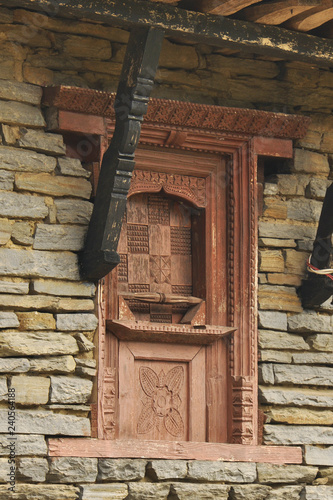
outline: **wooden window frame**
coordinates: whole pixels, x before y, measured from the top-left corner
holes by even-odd
[[[105,415],[112,415],[116,391],[116,380],[114,370],[105,365],[106,355],[106,303],[109,299],[105,297],[107,278],[102,280],[99,286],[99,309],[100,315],[98,345],[99,367],[97,386],[97,402],[92,405],[92,438],[49,439],[49,455],[55,456],[142,457],[150,458],[226,460],[232,460],[280,463],[302,463],[302,453],[300,447],[263,446],[258,443],[257,368],[257,189],[256,175],[258,155],[291,158],[293,154],[292,139],[302,137],[306,131],[308,120],[304,117],[241,109],[224,108],[152,99],[142,130],[140,144],[145,148],[137,151],[138,162],[144,158],[148,165],[153,151],[157,152],[163,149],[217,157],[228,157],[227,175],[226,226],[228,271],[226,282],[227,324],[238,328],[230,344],[228,360],[232,385],[231,443],[205,442],[170,442],[105,439]],[[80,94],[92,94],[95,98],[95,125],[99,114],[96,110],[96,100],[100,99],[100,112],[105,132],[112,133],[114,118],[111,105],[114,97],[109,94],[79,89],[59,88],[45,93],[44,103],[58,108],[57,120],[53,130],[81,134],[94,134],[94,129],[89,130],[88,124],[82,132],[82,113],[89,111],[88,105],[83,109]],[[212,259],[212,273],[216,270]],[[214,424],[210,421],[209,425],[213,430]],[[218,352],[214,357],[218,363]],[[150,147],[149,155],[144,156]]]

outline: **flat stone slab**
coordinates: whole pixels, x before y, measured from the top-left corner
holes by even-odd
[[[147,474],[154,480],[179,479],[184,479],[187,475],[187,465],[186,461],[182,460],[154,460],[149,463],[147,469]]]
[[[268,416],[267,423],[273,422],[293,424],[300,425],[324,425],[328,426],[333,425],[333,410],[318,410],[311,408],[279,407],[277,406],[264,413]]]
[[[50,376],[51,384],[51,390],[50,403],[73,403],[77,404],[81,403],[85,403],[90,399],[93,384],[90,380],[78,377],[61,375],[56,376]]]
[[[43,198],[12,192],[0,192],[0,217],[17,218],[41,219],[46,217],[48,214],[48,209]]]
[[[170,490],[170,485],[165,483],[155,484],[157,483],[128,483],[128,487],[129,493],[127,498],[126,496],[126,500],[167,500]]]
[[[269,498],[269,494],[272,489],[270,486],[265,485],[253,484],[247,485],[231,486],[230,497],[231,500],[265,500]]]
[[[271,330],[259,330],[259,348],[264,349],[291,350],[289,351],[296,350],[305,351],[310,349],[309,344],[304,340],[302,336]],[[302,356],[307,353],[303,353],[299,356]]]
[[[80,485],[82,489],[82,500],[123,500],[127,498],[128,492],[128,488],[126,484],[116,483],[108,483],[104,484],[86,485],[87,484]]]
[[[301,365],[299,365],[296,370],[294,365],[282,364],[264,364],[261,368],[262,379],[264,383],[275,385],[276,384],[286,384],[324,386],[332,387],[333,383],[333,368]]]
[[[301,500],[332,500],[333,496],[333,486],[305,486],[305,488],[301,498]]]
[[[71,158],[59,158],[58,161],[58,167],[62,175],[66,175],[78,177],[82,177],[89,178],[91,174],[92,173],[82,167],[81,161],[79,159]]]
[[[55,278],[73,280],[80,280],[79,268],[77,255],[69,253],[27,250],[27,251],[16,249],[0,248],[0,275],[7,276],[27,277],[38,278]]]
[[[268,484],[274,484],[276,483],[281,484],[285,483],[289,484],[308,483],[312,483],[316,477],[318,472],[318,467],[307,467],[303,465],[286,465],[264,464],[257,464],[258,480],[259,483]]]
[[[98,481],[133,481],[142,480],[145,476],[147,460],[137,459],[112,459],[98,459]]]
[[[309,465],[333,466],[333,446],[329,446],[325,448],[315,446],[305,445],[305,453],[304,455],[305,463]]]
[[[78,436],[90,436],[90,422],[89,418],[60,414],[45,410],[16,409],[16,423],[20,433],[24,434],[53,435]],[[7,416],[7,410],[0,409],[0,433],[8,433]]]
[[[12,147],[4,146],[0,146],[0,164],[2,170],[8,170],[18,172],[51,173],[56,169],[56,159],[52,157],[32,151],[24,150],[25,151]],[[2,105],[7,103],[0,103]]]
[[[28,294],[29,290],[29,283],[25,282],[7,281],[0,280],[0,293],[13,294]]]
[[[0,312],[0,329],[15,328],[19,327],[19,322],[18,318],[16,314],[12,312]]]
[[[52,196],[71,196],[85,199],[89,199],[90,197],[92,187],[89,181],[85,179],[75,177],[63,176],[55,176],[45,173],[38,174],[32,173],[20,173],[15,175],[15,184],[18,189],[40,193]]]
[[[46,479],[46,474],[48,473],[49,467],[47,459],[43,458],[29,457],[27,458],[22,458],[18,459],[17,471],[17,475],[18,479],[22,481],[37,482],[44,482]]]
[[[68,199],[55,199],[54,201],[56,208],[57,214],[56,212],[57,221],[62,224],[88,224],[90,220],[93,208],[93,204],[89,202],[76,199]]]
[[[298,407],[307,406],[326,408],[331,408],[333,405],[333,390],[321,390],[315,389],[283,387],[284,388],[259,386],[259,398],[262,403],[276,405],[290,405]]]
[[[98,324],[98,320],[94,314],[80,313],[82,314],[56,314],[56,321],[57,329],[63,331],[94,331]]]
[[[284,445],[302,445],[307,444],[328,445],[333,444],[333,428],[329,427],[313,426],[305,426],[271,425],[269,424],[264,426],[264,440],[265,444]]]
[[[62,155],[66,154],[66,147],[64,144],[62,135],[50,133],[46,133],[40,130],[26,129],[20,129],[20,137],[17,144],[21,147],[35,150],[39,152],[51,154],[56,155]]]
[[[30,455],[47,456],[47,445],[44,436],[33,434],[28,435],[20,434],[16,434],[16,445],[15,450],[17,456],[21,456],[28,455],[30,460]],[[8,456],[8,434],[3,434],[5,435],[0,435],[0,456]]]
[[[25,484],[21,483],[16,485],[15,490],[15,498],[25,500],[77,500],[80,491],[78,487],[67,485],[58,485],[36,484]],[[0,485],[0,500],[9,500],[8,493],[8,485]]]
[[[214,484],[195,484],[179,483],[175,483],[171,485],[170,492],[174,494],[178,500],[213,500],[217,499],[222,500],[229,500],[229,493],[231,486],[226,485]]]
[[[257,473],[256,472],[256,467],[254,463],[247,463],[237,462],[239,463],[208,461],[188,461],[188,478],[197,480],[198,481],[223,481],[238,483],[250,483],[255,481]]]
[[[51,459],[48,480],[51,482],[64,483],[91,482],[95,482],[97,475],[97,458],[66,457],[57,457]]]
[[[65,281],[53,280],[34,280],[32,286],[33,284],[33,291],[39,294],[53,295],[60,296],[68,296],[72,297],[75,296],[94,297],[96,290],[96,286],[92,283],[87,282],[79,283]],[[1,289],[1,281],[0,283],[0,291]]]
[[[300,314],[292,315],[288,316],[288,329],[293,332],[302,333],[331,333],[332,329],[330,316],[320,314],[310,311],[312,312],[304,312]]]
[[[68,226],[52,224],[37,224],[37,228],[33,245],[33,249],[44,250],[60,250],[79,251],[83,249],[85,237],[87,230],[87,228],[83,226]]]
[[[79,352],[78,346],[76,341],[71,335],[58,332],[15,332],[0,332],[0,357],[21,356],[39,356],[52,355],[75,354]]]
[[[42,88],[38,86],[25,83],[8,80],[0,79],[0,99],[14,101],[29,103],[35,105],[39,105],[41,101],[42,93]]]
[[[55,312],[87,311],[90,311],[94,309],[94,302],[90,299],[74,299],[67,297],[57,297],[37,295],[25,295],[21,296],[15,295],[7,295],[3,294],[1,297],[2,305],[5,307],[20,310],[32,310],[36,309]]]
[[[0,116],[0,122],[5,124],[9,124],[32,127],[45,127],[46,125],[44,118],[39,108],[24,103],[12,102],[1,101]]]
[[[15,390],[15,402],[24,405],[32,405],[47,404],[49,400],[50,384],[50,377],[35,376],[17,375],[12,377],[11,381],[11,385]]]

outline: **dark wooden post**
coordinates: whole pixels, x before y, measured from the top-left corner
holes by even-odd
[[[331,241],[333,230],[333,183],[331,186],[327,189],[318,226],[316,237],[313,245],[313,249],[310,264],[320,270],[329,268],[332,251],[332,245]],[[333,280],[327,276],[309,272],[307,279],[303,281],[300,291],[303,307],[313,307],[318,306],[327,300],[333,293]]]
[[[81,270],[83,279],[97,280],[109,273],[119,262],[117,247],[126,205],[126,200],[135,163],[134,158],[136,148],[139,140],[143,116],[147,111],[147,107],[157,68],[164,32],[153,28],[133,28],[128,43],[115,102],[116,122],[114,134],[108,149],[104,154],[93,211],[89,226],[84,250],[81,256]]]

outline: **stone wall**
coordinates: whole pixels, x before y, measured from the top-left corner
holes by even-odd
[[[294,161],[265,162],[264,202],[259,235],[259,299],[260,405],[265,414],[264,443],[303,445],[304,465],[280,466],[265,464],[215,462],[78,458],[47,458],[47,437],[52,436],[90,436],[89,404],[96,367],[93,342],[97,321],[95,313],[95,285],[80,281],[77,253],[82,247],[91,211],[89,172],[76,160],[67,158],[62,136],[47,132],[41,105],[41,85],[61,84],[115,91],[128,35],[125,31],[93,23],[73,21],[23,11],[0,8],[0,113],[1,133],[0,156],[0,397],[1,426],[0,433],[0,499],[8,499],[8,387],[15,390],[16,416],[16,494],[11,498],[44,500],[79,499],[182,499],[275,500],[284,498],[299,500],[329,499],[333,497],[333,392],[330,387],[333,379],[332,306],[328,303],[315,311],[303,311],[297,293],[315,232],[325,190],[330,183],[333,156],[332,73],[314,66],[277,60],[270,61],[200,45],[181,45],[179,40],[165,40],[154,95],[174,99],[309,114],[313,119],[307,136],[296,144]]]

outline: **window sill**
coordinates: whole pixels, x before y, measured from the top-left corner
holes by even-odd
[[[110,440],[78,438],[61,438],[59,439],[49,439],[49,456],[68,457],[129,458],[164,459],[178,459],[222,461],[267,463],[276,464],[302,464],[302,447],[274,446],[260,446],[233,444],[198,442],[128,440]]]

